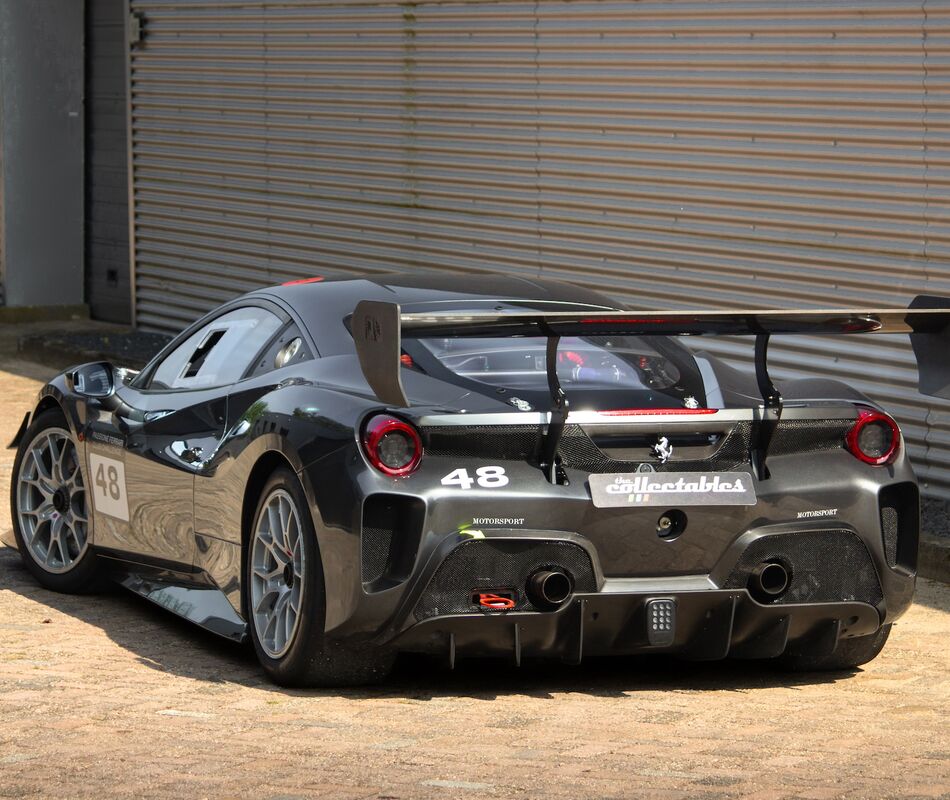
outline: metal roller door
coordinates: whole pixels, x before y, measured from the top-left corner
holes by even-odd
[[[131,49],[130,87],[136,319],[144,328],[172,330],[237,292],[298,276],[406,269],[548,275],[595,286],[622,300],[649,307],[891,305],[921,292],[950,295],[950,4],[920,2],[443,2],[132,0],[130,10],[141,16],[145,38]],[[927,492],[950,499],[950,406],[917,398],[915,369],[905,342],[871,338],[799,339],[772,348],[778,376],[828,374],[843,377],[888,405],[902,421]],[[749,344],[720,341],[709,349],[743,359]]]

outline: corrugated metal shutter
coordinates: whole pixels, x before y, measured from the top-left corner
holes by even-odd
[[[297,275],[402,269],[542,274],[597,286],[626,301],[647,306],[807,306],[901,303],[920,291],[950,295],[950,37],[950,4],[923,2],[481,2],[380,4],[372,2],[132,0],[132,9],[145,15],[146,40],[131,57],[137,318],[144,327],[172,329],[237,292]],[[772,348],[777,375],[842,375],[886,404],[900,417],[929,492],[950,498],[950,409],[916,397],[914,365],[905,343],[883,339],[798,340]],[[721,342],[714,350],[736,358],[749,350],[746,343]]]

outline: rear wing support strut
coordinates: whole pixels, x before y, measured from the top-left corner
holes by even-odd
[[[757,384],[764,403],[762,416],[754,427],[750,455],[752,466],[759,480],[767,479],[769,474],[766,461],[771,441],[776,431],[781,418],[782,408],[782,397],[769,375],[767,358],[770,339],[770,333],[758,333],[755,338],[755,350],[754,361]]]
[[[542,444],[541,467],[548,481],[554,484],[568,485],[568,480],[565,472],[558,462],[557,451],[566,422],[569,409],[569,404],[566,394],[561,386],[557,373],[557,351],[561,336],[549,334],[546,345],[546,365],[547,381],[552,401],[551,418]]]

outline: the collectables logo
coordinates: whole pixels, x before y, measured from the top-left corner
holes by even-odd
[[[613,482],[605,487],[607,495],[627,495],[627,503],[649,503],[653,494],[709,494],[713,495],[726,493],[743,494],[748,491],[740,476],[730,481],[723,480],[717,475],[709,479],[705,474],[693,479],[681,477],[674,481],[665,481],[656,474],[646,473],[630,478],[618,475]]]
[[[707,473],[685,472],[638,472],[634,473],[609,473],[591,474],[588,479],[593,504],[598,508],[640,506],[664,506],[668,508],[679,506],[731,506],[754,505],[756,501],[755,482],[748,472],[727,472]]]
[[[653,447],[652,450],[653,455],[662,463],[666,463],[671,457],[673,453],[673,447],[666,436],[661,436]]]

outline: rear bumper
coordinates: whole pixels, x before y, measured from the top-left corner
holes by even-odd
[[[452,664],[457,655],[505,657],[518,663],[525,657],[556,658],[578,664],[584,657],[644,653],[668,653],[695,660],[712,660],[726,658],[771,658],[805,649],[812,656],[833,652],[842,638],[870,635],[879,629],[882,621],[877,609],[863,602],[763,605],[755,601],[746,590],[711,589],[668,593],[652,591],[634,592],[605,591],[575,595],[563,606],[554,612],[481,612],[434,617],[415,624],[390,643],[402,651],[445,654]]]

